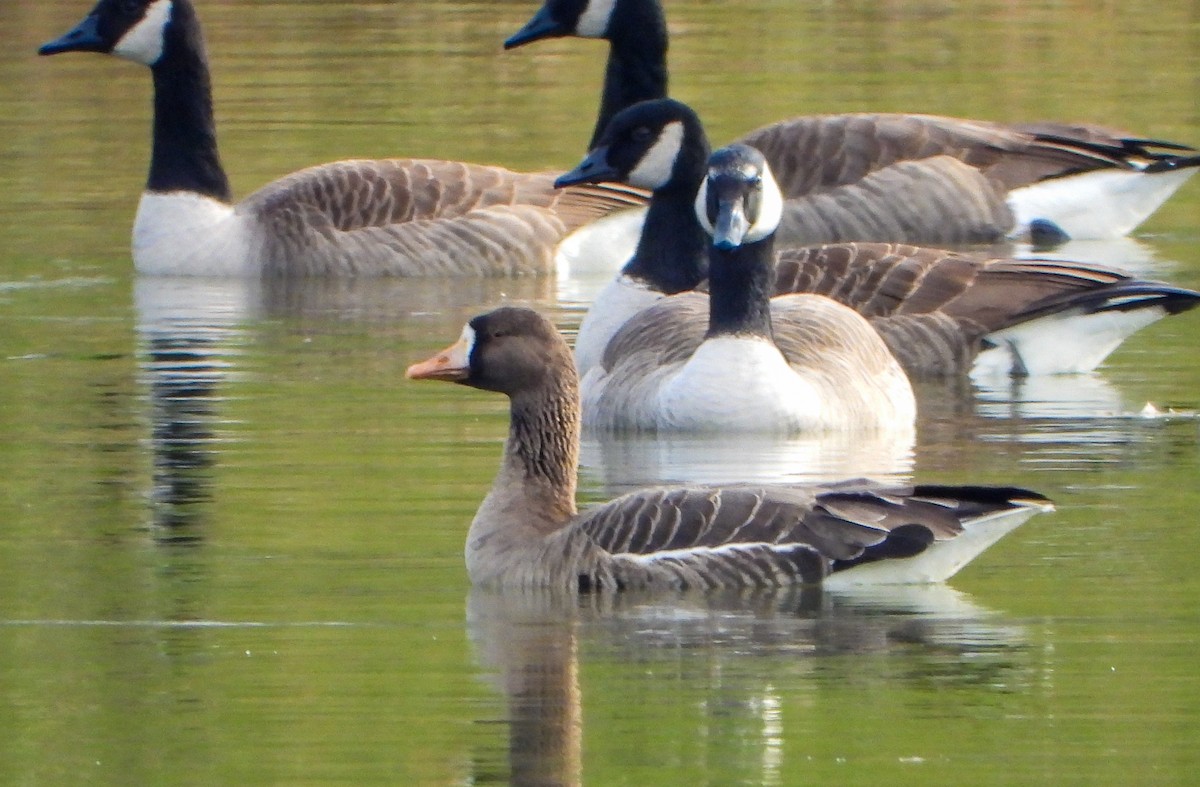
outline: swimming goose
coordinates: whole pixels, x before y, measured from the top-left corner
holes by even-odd
[[[1054,260],[979,259],[954,252],[895,244],[845,243],[784,250],[777,255],[775,293],[810,292],[829,296],[867,317],[910,376],[1071,373],[1092,370],[1130,334],[1164,316],[1200,305],[1200,293],[1139,279],[1113,269],[1082,263]],[[598,144],[575,170],[558,178],[561,184],[618,181],[653,191],[638,249],[619,275],[601,291],[581,324],[576,344],[577,366],[583,376],[599,364],[612,337],[628,319],[666,296],[700,287],[706,275],[708,237],[691,204],[704,178],[709,145],[699,118],[688,106],[668,98],[637,104],[615,115]]]
[[[863,481],[813,487],[751,486],[696,486],[642,489],[579,513],[575,499],[580,420],[577,380],[567,343],[547,320],[529,309],[506,307],[471,319],[456,345],[407,369],[408,378],[449,381],[509,396],[511,421],[500,470],[470,525],[465,552],[468,573],[473,584],[507,587],[552,587],[575,593],[656,587],[693,588],[776,586],[803,583],[845,584],[938,582],[947,579],[992,543],[1036,513],[1053,509],[1049,501],[1036,493],[1010,488],[922,486],[891,488]]]
[[[589,370],[581,381],[584,426],[589,428],[663,431],[808,433],[885,430],[911,433],[916,411],[912,389],[902,369],[867,321],[852,310],[822,295],[794,294],[770,298],[774,236],[783,200],[761,153],[747,146],[736,145],[716,151],[709,160],[706,178],[696,197],[696,210],[713,236],[707,293],[688,292],[664,298],[629,319],[606,346],[600,363]]]
[[[342,161],[301,170],[265,186],[235,205],[218,155],[206,50],[197,16],[190,0],[101,0],[76,28],[39,48],[42,55],[84,50],[112,54],[150,67],[154,81],[153,149],[148,180],[136,214],[132,248],[136,269],[147,274],[259,276],[374,276],[515,275],[543,273],[553,269],[555,246],[571,231],[614,210],[645,202],[639,195],[617,189],[555,192],[552,173],[522,174],[501,168],[448,161],[411,159]]]
[[[1056,123],[1010,124],[924,115],[886,114],[847,114],[798,117],[758,129],[737,140],[762,150],[789,199],[811,195],[803,210],[789,212],[779,230],[781,244],[853,241],[879,241],[929,244],[976,243],[1035,234],[1039,240],[1104,239],[1129,234],[1200,168],[1200,159],[1189,146],[1126,135],[1099,127]],[[508,49],[545,38],[567,36],[607,39],[610,47],[600,111],[590,147],[594,147],[612,116],[635,102],[667,96],[667,28],[660,0],[546,0],[545,5],[504,45]]]

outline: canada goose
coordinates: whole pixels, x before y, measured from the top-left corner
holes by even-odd
[[[1067,373],[1092,370],[1131,333],[1164,316],[1184,311],[1200,304],[1200,293],[1137,279],[1110,268],[1056,260],[981,259],[953,252],[893,244],[845,243],[780,251],[776,265],[776,292],[811,292],[829,296],[868,317],[910,376]],[[691,204],[705,176],[704,163],[709,148],[702,124],[690,107],[670,99],[659,99],[630,106],[613,117],[600,142],[576,169],[558,178],[560,184],[615,181],[650,189],[653,193],[637,251],[618,276],[598,296],[581,324],[576,344],[577,366],[584,376],[599,363],[611,338],[628,319],[665,296],[700,287],[706,274],[708,237]]]
[[[535,274],[552,270],[556,245],[567,233],[613,210],[644,202],[637,194],[616,189],[555,192],[551,173],[521,174],[500,168],[447,161],[410,159],[342,161],[302,170],[269,184],[234,205],[217,150],[207,54],[192,0],[100,0],[88,16],[69,32],[39,48],[42,56],[72,51],[109,53],[150,67],[154,81],[153,150],[147,184],[140,201],[133,233],[133,256],[136,269],[147,274],[260,276],[505,275]]]
[[[583,423],[588,428],[613,429],[803,433],[849,430],[892,430],[911,433],[916,413],[913,391],[904,373],[871,325],[854,311],[826,297],[805,293],[770,298],[774,237],[783,199],[760,152],[747,146],[735,145],[717,151],[709,158],[707,176],[696,197],[696,210],[713,234],[708,294],[688,292],[664,298],[630,318],[606,346],[602,361],[582,377]]]
[[[925,583],[945,580],[1000,537],[1039,511],[1051,510],[1051,502],[1036,493],[1010,488],[920,486],[892,489],[863,481],[816,487],[753,486],[652,488],[629,494],[579,513],[575,498],[580,419],[577,379],[567,343],[547,320],[529,309],[505,307],[471,319],[456,345],[407,369],[408,378],[443,380],[506,394],[510,400],[510,427],[500,471],[471,523],[465,551],[468,574],[474,584],[516,587],[549,587],[581,592],[656,587],[693,588],[771,586],[801,583]]]
[[[934,244],[987,242],[1034,233],[1042,242],[1120,237],[1134,230],[1200,167],[1200,158],[1190,146],[1130,136],[1100,127],[1057,123],[1007,124],[924,115],[884,114],[847,114],[798,117],[758,129],[737,140],[762,150],[788,199],[812,195],[786,216],[779,233],[782,244],[852,241],[880,241]],[[610,50],[599,116],[590,147],[594,147],[612,116],[635,102],[667,96],[667,28],[660,0],[547,0],[525,26],[504,43],[507,49],[545,38],[568,36],[608,39]]]

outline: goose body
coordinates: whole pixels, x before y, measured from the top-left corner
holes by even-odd
[[[1127,235],[1150,215],[1200,167],[1200,157],[1188,146],[1132,136],[1097,126],[1076,126],[1059,123],[1007,124],[928,115],[864,113],[797,117],[761,128],[736,140],[759,149],[766,157],[790,203],[779,232],[783,244],[876,241],[934,244],[985,243],[1005,238],[1102,239]],[[666,24],[660,0],[548,0],[523,28],[506,41],[506,49],[549,37],[571,36],[607,39],[611,43],[600,110],[591,147],[617,112],[639,101],[666,97],[668,84]]]
[[[511,420],[500,471],[471,523],[465,553],[468,573],[473,584],[512,588],[551,587],[575,593],[650,588],[772,587],[797,584],[926,583],[946,580],[994,541],[1040,511],[1052,509],[1046,498],[1026,490],[982,487],[888,487],[863,481],[814,487],[744,486],[688,486],[639,490],[580,513],[574,500],[580,421],[576,376],[567,344],[548,321],[530,310],[508,307],[472,319],[457,344],[406,371],[409,378],[447,380],[509,396]]]
[[[717,233],[710,256],[708,293],[687,292],[665,298],[629,318],[607,345],[601,363],[588,370],[581,383],[584,425],[591,428],[666,431],[739,431],[805,433],[856,430],[911,431],[915,416],[914,394],[902,370],[865,318],[824,296],[805,294],[769,298],[773,259],[773,232],[778,222],[782,200],[761,154],[745,146],[733,146],[714,153],[696,205],[705,207],[709,226]]]
[[[1130,334],[1164,316],[1183,312],[1200,303],[1200,293],[1134,277],[1108,267],[1060,260],[983,259],[957,252],[901,244],[842,243],[784,249],[775,254],[775,294],[811,293],[826,296],[866,317],[910,376],[1074,373],[1093,369]],[[679,102],[660,98],[618,112],[598,144],[575,170],[559,178],[560,183],[615,181],[650,189],[653,194],[638,247],[616,282],[601,292],[582,324],[577,341],[577,363],[586,384],[620,327],[658,298],[702,287],[708,274],[707,235],[691,203],[705,176],[699,162],[709,151],[706,135],[696,114]],[[647,166],[652,149],[659,166]],[[680,129],[680,133],[661,134],[668,127]]]
[[[529,275],[553,271],[557,244],[573,231],[616,210],[645,202],[636,193],[608,188],[555,192],[552,173],[517,173],[498,167],[422,159],[349,160],[308,168],[283,177],[234,204],[217,148],[207,56],[199,22],[190,0],[101,0],[79,26],[39,49],[41,55],[83,50],[112,54],[150,67],[154,81],[154,126],[150,173],[135,218],[132,249],[136,269],[146,274],[245,276],[380,276]]]

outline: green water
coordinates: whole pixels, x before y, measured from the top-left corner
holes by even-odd
[[[1130,417],[1144,406],[1200,410],[1199,316],[1168,319],[1133,337],[1095,376],[1014,390],[922,390],[920,435],[909,468],[923,481],[1026,484],[1055,498],[1059,512],[1034,518],[944,587],[851,598],[817,594],[567,600],[470,593],[460,555],[467,523],[491,481],[507,422],[502,400],[482,393],[403,380],[403,367],[454,339],[464,318],[505,300],[539,305],[570,331],[583,313],[571,281],[256,284],[135,280],[128,257],[129,229],[149,154],[149,79],[138,66],[96,56],[34,57],[36,45],[73,25],[87,3],[11,1],[0,19],[0,480],[0,782],[7,784],[393,783],[778,784],[1190,783],[1200,762],[1199,567],[1200,427],[1195,419]],[[1192,4],[702,2],[671,0],[673,91],[702,111],[716,140],[800,111],[909,110],[994,118],[1101,121],[1158,137],[1200,143],[1200,29]],[[212,57],[223,158],[239,195],[304,165],[350,156],[429,155],[536,169],[573,166],[593,124],[605,48],[569,40],[502,54],[498,43],[527,19],[535,3],[267,3],[199,1]],[[796,479],[816,472],[789,457],[750,468],[709,444],[649,445],[585,445],[584,495],[592,499],[652,479],[765,471]],[[1085,250],[1157,277],[1200,288],[1200,186],[1192,181],[1130,241]]]

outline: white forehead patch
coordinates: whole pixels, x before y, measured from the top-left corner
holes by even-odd
[[[749,243],[761,240],[776,231],[781,220],[783,207],[783,198],[779,188],[768,166],[764,162],[762,174],[762,198],[759,215],[746,234],[744,242]]]
[[[164,35],[165,27],[171,17],[172,0],[154,0],[145,10],[142,18],[122,36],[112,50],[113,54],[149,66],[154,65],[162,55],[164,44]]]
[[[642,157],[626,179],[628,184],[653,191],[663,186],[670,180],[673,168],[682,146],[684,129],[682,121],[672,121],[662,128],[656,141]]]
[[[603,38],[617,0],[591,0],[587,4],[576,25],[575,34],[581,37]]]
[[[470,358],[474,350],[476,339],[476,332],[469,324],[465,324],[457,346],[462,349],[462,356],[459,360],[461,366],[465,367],[469,365]]]

